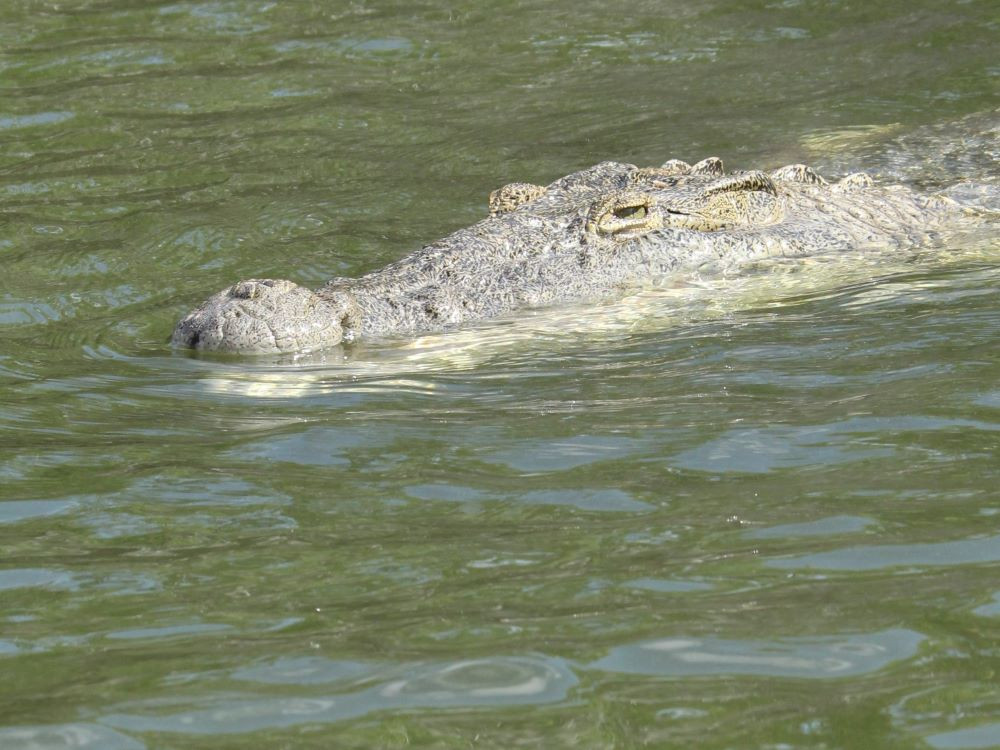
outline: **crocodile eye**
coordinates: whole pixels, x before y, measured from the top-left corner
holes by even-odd
[[[640,205],[636,206],[625,206],[614,210],[613,212],[615,217],[619,219],[644,219],[648,213],[648,208],[644,205]]]
[[[614,194],[593,206],[588,217],[586,227],[588,232],[606,235],[633,234],[662,227],[662,218],[652,210],[652,196],[640,193],[625,192]]]

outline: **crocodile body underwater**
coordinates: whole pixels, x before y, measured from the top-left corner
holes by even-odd
[[[804,165],[792,165],[772,171],[743,171],[726,174],[719,158],[708,158],[692,166],[674,159],[654,169],[607,161],[562,178],[545,187],[523,183],[508,184],[491,194],[489,216],[378,270],[357,278],[334,278],[315,292],[288,280],[246,279],[211,297],[177,324],[171,340],[176,347],[243,353],[295,353],[319,350],[364,337],[406,334],[450,328],[535,307],[609,299],[680,273],[727,272],[764,258],[806,256],[860,248],[903,248],[924,245],[939,232],[975,220],[969,211],[948,198],[924,195],[902,185],[878,186],[865,174],[855,172],[832,184]]]

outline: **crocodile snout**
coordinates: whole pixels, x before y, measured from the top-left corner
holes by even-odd
[[[239,282],[212,297],[180,321],[174,330],[171,342],[174,346],[202,350],[267,354],[317,350],[334,346],[343,340],[345,322],[356,317],[356,309],[343,309],[351,306],[325,301],[308,289],[286,280],[251,279]]]

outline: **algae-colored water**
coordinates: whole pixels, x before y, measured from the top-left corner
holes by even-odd
[[[186,356],[166,345],[173,322],[202,299],[242,277],[284,277],[308,285],[373,269],[482,216],[489,191],[510,180],[545,182],[609,157],[644,164],[719,155],[732,167],[768,167],[806,160],[831,173],[863,168],[933,187],[996,171],[995,154],[960,130],[924,128],[1000,106],[999,17],[994,2],[669,2],[481,3],[12,1],[0,4],[0,746],[3,750],[258,748],[974,748],[1000,746],[1000,253],[993,238],[973,235],[914,257],[821,263],[652,291],[598,309],[549,311],[444,335],[361,346],[296,362]],[[891,145],[915,132],[909,151]]]

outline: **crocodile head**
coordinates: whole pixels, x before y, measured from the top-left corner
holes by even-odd
[[[488,217],[363,277],[335,279],[314,292],[288,281],[257,279],[241,282],[212,297],[178,324],[173,336],[173,345],[201,349],[254,353],[297,352],[324,348],[358,336],[409,333],[507,314],[519,308],[600,299],[679,270],[738,263],[756,257],[845,244],[858,237],[835,220],[837,197],[867,186],[866,178],[854,176],[833,187],[805,166],[796,165],[769,173],[756,171],[725,174],[720,159],[710,158],[692,166],[673,160],[653,169],[608,161],[567,176],[545,187],[515,182],[491,193]],[[861,215],[855,201],[844,214],[865,232],[881,219]]]

